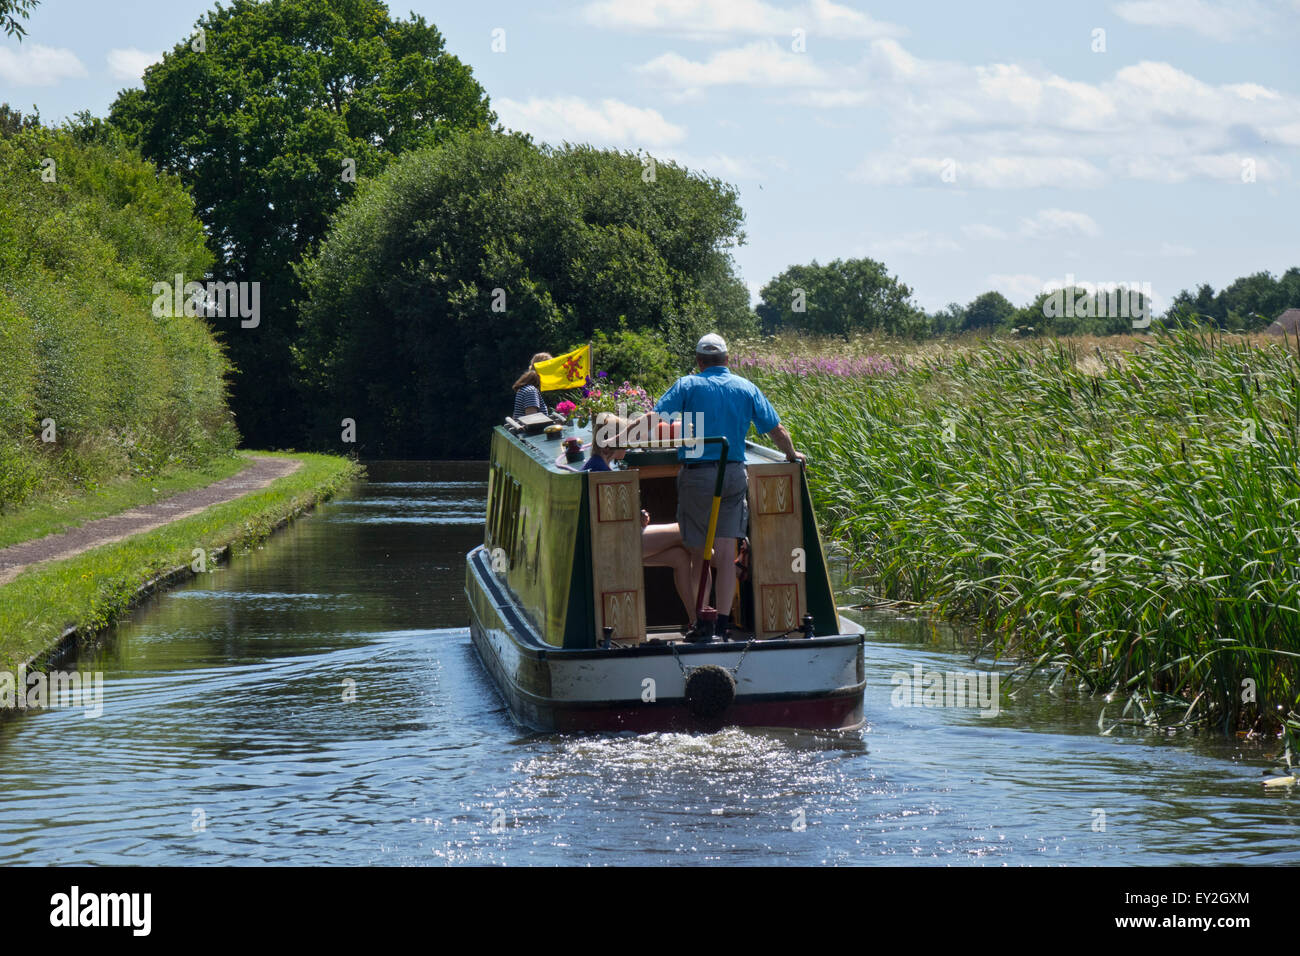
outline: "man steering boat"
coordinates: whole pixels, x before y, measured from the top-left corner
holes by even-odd
[[[711,443],[688,454],[686,448],[678,448],[678,459],[681,465],[677,478],[677,520],[684,544],[691,555],[693,574],[703,574],[706,539],[719,466],[724,470],[711,564],[716,576],[717,623],[701,619],[687,634],[686,641],[706,644],[716,635],[728,640],[730,613],[736,590],[734,566],[739,540],[745,537],[748,525],[748,475],[745,463],[745,439],[752,424],[760,434],[769,435],[788,461],[803,463],[805,456],[796,450],[776,411],[755,383],[729,372],[727,346],[722,336],[712,332],[700,338],[695,350],[697,373],[680,377],[656,403],[654,410],[634,425],[655,429],[660,416],[697,423],[697,432],[727,438],[728,460],[720,461],[722,447]]]

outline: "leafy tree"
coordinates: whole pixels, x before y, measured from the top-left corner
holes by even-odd
[[[911,289],[889,274],[882,263],[865,258],[833,261],[826,265],[812,264],[791,266],[763,287],[757,311],[764,334],[773,334],[784,329],[793,329],[818,334],[840,335],[847,339],[853,332],[882,332],[898,335],[916,335],[925,331],[924,313],[911,303]]]
[[[111,121],[163,169],[177,173],[190,188],[219,260],[214,270],[217,280],[260,282],[260,322],[252,329],[229,317],[220,328],[237,371],[232,402],[246,441],[259,446],[292,442],[303,411],[292,389],[290,345],[296,330],[297,283],[291,266],[323,236],[330,216],[355,191],[355,183],[376,176],[401,151],[444,141],[456,129],[485,128],[496,121],[486,96],[466,65],[445,51],[442,34],[418,16],[394,21],[379,0],[237,0],[229,7],[219,6],[199,20],[196,31],[145,72],[144,88],[123,91],[111,109]]]
[[[26,19],[38,4],[40,0],[0,0],[0,25],[7,35],[16,37],[20,41],[26,35],[26,31],[20,22],[19,18]]]
[[[616,384],[627,380],[643,387],[654,398],[666,391],[676,378],[690,370],[680,355],[673,355],[654,332],[637,332],[621,327],[610,336],[603,329],[596,332],[592,342],[597,370],[607,372],[608,381]]]
[[[966,310],[960,303],[952,302],[928,317],[929,329],[933,334],[940,335],[951,334],[962,330],[965,322]]]
[[[25,116],[19,110],[11,108],[8,103],[2,103],[0,107],[0,137],[12,137],[25,130],[40,128],[41,124],[38,110]]]
[[[556,353],[593,339],[601,329],[630,331],[675,356],[685,356],[715,318],[703,289],[729,247],[740,241],[741,214],[733,188],[660,162],[653,181],[645,181],[641,156],[583,147],[539,148],[523,136],[466,131],[433,148],[406,153],[340,211],[320,248],[299,269],[305,293],[296,353],[304,382],[318,400],[313,422],[316,443],[337,447],[342,417],[356,420],[358,449],[362,454],[431,457],[484,455],[489,427],[500,423],[512,404],[511,384],[539,349]],[[648,369],[662,367],[664,351],[641,349]],[[612,338],[625,356],[635,345],[621,332]]]
[[[1209,284],[1201,284],[1194,295],[1186,289],[1174,296],[1164,322],[1168,325],[1187,324],[1199,318],[1209,320],[1220,329],[1253,330],[1265,327],[1277,318],[1280,313],[1291,307],[1300,307],[1300,267],[1292,267],[1276,279],[1267,270],[1236,279],[1217,294]]]
[[[751,307],[748,286],[735,274],[733,261],[730,256],[719,253],[701,276],[701,292],[713,315],[710,329],[716,331],[729,341],[733,339],[740,340],[757,336],[759,329],[758,321],[754,311]]]
[[[1061,336],[1072,335],[1091,335],[1100,336],[1133,333],[1135,320],[1142,321],[1146,298],[1141,292],[1130,293],[1123,289],[1094,291],[1079,287],[1068,288],[1039,294],[1032,303],[1014,312],[1006,324],[1025,334]]]
[[[1227,327],[1253,330],[1266,327],[1284,310],[1299,301],[1296,296],[1300,282],[1300,269],[1293,268],[1279,279],[1275,279],[1270,272],[1265,271],[1237,279],[1221,291],[1219,298]]]
[[[978,330],[986,330],[1006,325],[1016,310],[1014,305],[999,292],[991,291],[978,296],[966,307],[962,327],[963,331]]]

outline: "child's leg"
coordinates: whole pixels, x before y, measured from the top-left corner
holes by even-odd
[[[689,621],[694,624],[696,616],[694,602],[695,597],[693,569],[690,552],[683,546],[677,524],[665,525],[651,525],[645,528],[642,535],[643,545],[643,563],[648,566],[664,566],[672,568],[676,590],[687,612]]]

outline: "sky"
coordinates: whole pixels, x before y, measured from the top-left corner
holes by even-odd
[[[1119,0],[1115,2],[864,2],[821,0],[613,0],[449,3],[412,0],[388,6],[394,18],[417,13],[442,30],[448,49],[471,67],[503,124],[550,143],[570,142],[647,152],[733,184],[739,190],[746,240],[734,256],[752,295],[789,265],[866,256],[883,262],[929,311],[995,289],[1022,306],[1052,282],[1148,283],[1157,312],[1180,290],[1208,282],[1218,290],[1239,276],[1300,266],[1300,0]],[[120,89],[138,85],[145,67],[192,33],[195,22],[216,3],[197,0],[43,0],[26,22],[26,39],[0,38],[0,100],[53,122],[84,109],[103,116]]]

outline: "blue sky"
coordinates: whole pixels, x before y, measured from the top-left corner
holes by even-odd
[[[737,263],[752,292],[790,264],[863,256],[879,259],[913,289],[917,302],[930,310],[996,288],[1021,305],[1051,281],[1149,282],[1157,310],[1178,290],[1206,281],[1219,288],[1242,274],[1300,266],[1300,0],[1121,0],[1117,2],[835,2],[824,0],[590,0],[570,4],[414,2],[389,5],[395,17],[417,12],[443,30],[449,50],[471,65],[503,123],[549,142],[590,142],[674,159],[738,186],[747,218]],[[27,22],[26,40],[0,39],[0,99],[52,122],[83,108],[103,115],[120,88],[137,85],[143,68],[184,37],[212,3],[195,0],[44,0]]]

